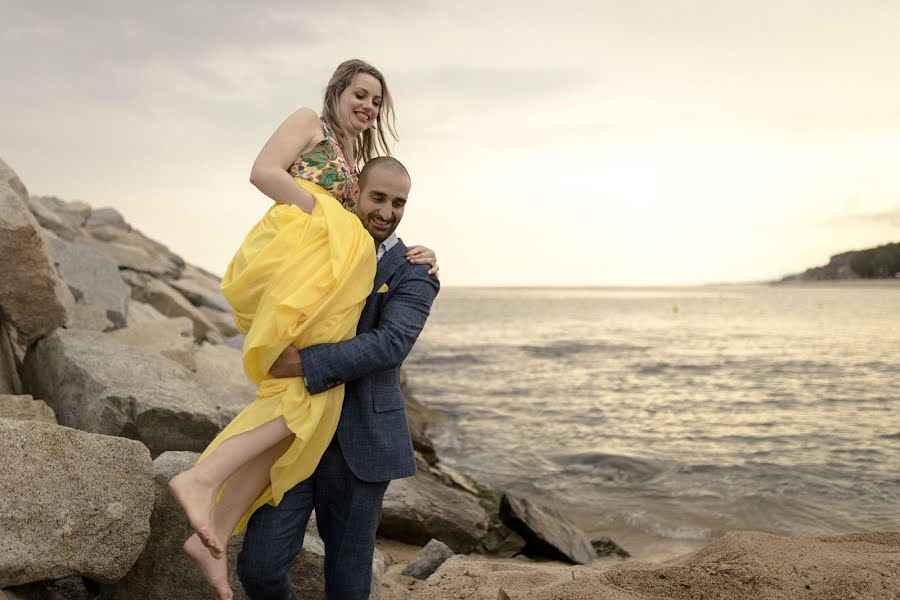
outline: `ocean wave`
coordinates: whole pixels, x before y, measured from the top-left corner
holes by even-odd
[[[563,466],[569,471],[588,472],[607,481],[622,482],[646,482],[656,477],[662,471],[657,465],[649,460],[629,456],[596,452],[586,452],[582,453],[557,455],[552,458],[554,462]]]
[[[461,353],[456,352],[452,353],[425,353],[415,356],[414,363],[421,365],[452,365],[456,366],[475,365],[485,363],[484,359],[470,353]]]
[[[577,354],[593,353],[645,351],[650,348],[646,346],[619,343],[603,342],[589,342],[573,340],[561,340],[542,345],[521,345],[518,349],[536,358],[561,358]]]
[[[704,527],[684,525],[671,525],[663,523],[653,518],[646,511],[640,510],[625,514],[625,521],[632,526],[655,534],[663,538],[687,540],[700,540],[707,539],[712,533],[711,529]]]
[[[634,365],[635,370],[640,374],[658,374],[670,371],[701,373],[710,373],[721,369],[724,365],[716,363],[712,364],[680,364],[664,362],[652,363],[641,363]]]

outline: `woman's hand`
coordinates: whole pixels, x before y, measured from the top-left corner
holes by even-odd
[[[424,246],[417,245],[409,248],[405,255],[408,261],[414,264],[427,264],[431,265],[431,269],[428,272],[428,274],[437,276],[440,268],[437,263],[436,255],[434,251]]]

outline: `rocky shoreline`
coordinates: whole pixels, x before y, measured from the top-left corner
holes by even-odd
[[[212,598],[211,592],[180,546],[191,530],[165,486],[171,477],[191,466],[211,439],[255,394],[240,365],[240,338],[219,290],[219,278],[191,264],[130,226],[116,210],[31,195],[13,171],[0,160],[0,297],[0,453],[5,459],[0,467],[0,599],[103,600]],[[479,598],[546,599],[753,598],[896,598],[900,593],[900,532],[875,532],[817,538],[785,538],[757,532],[732,532],[683,557],[655,564],[634,562],[612,539],[591,539],[540,499],[513,497],[485,487],[441,462],[428,435],[428,425],[443,417],[410,394],[404,378],[402,382],[418,468],[416,476],[393,482],[386,493],[373,572],[373,597],[385,600]],[[324,598],[323,547],[312,519],[302,551],[291,569],[292,582],[302,598]],[[234,598],[245,598],[233,571],[241,535],[228,545]]]

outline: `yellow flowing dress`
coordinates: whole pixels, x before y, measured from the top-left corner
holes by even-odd
[[[353,337],[366,299],[372,291],[376,265],[373,239],[354,214],[345,209],[331,193],[312,182],[296,177],[295,181],[316,196],[316,206],[310,215],[291,205],[275,204],[249,233],[228,267],[221,286],[222,292],[233,308],[236,325],[246,336],[243,349],[243,366],[246,374],[258,386],[256,398],[221,431],[198,458],[198,465],[225,440],[282,416],[296,437],[289,449],[275,462],[270,471],[271,482],[240,519],[233,531],[233,535],[240,533],[255,510],[266,503],[278,506],[285,492],[311,475],[335,433],[341,412],[344,390],[343,384],[311,396],[300,378],[274,378],[267,372],[281,352],[290,345],[300,348],[322,343],[338,342]],[[216,503],[220,499],[227,483],[217,492]]]

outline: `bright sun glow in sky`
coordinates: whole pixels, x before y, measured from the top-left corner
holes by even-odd
[[[133,225],[193,262],[221,274],[241,240],[268,203],[248,182],[250,165],[264,142],[283,118],[300,106],[321,107],[321,95],[334,66],[348,57],[366,58],[382,70],[395,97],[400,138],[394,153],[412,173],[413,189],[399,233],[406,241],[437,249],[444,285],[655,285],[772,279],[826,262],[831,254],[900,240],[900,4],[880,1],[788,0],[780,2],[633,1],[480,3],[463,2],[301,3],[189,2],[185,3],[67,2],[12,3],[1,10],[6,24],[0,32],[0,68],[4,82],[0,154],[32,192],[118,208]]]

